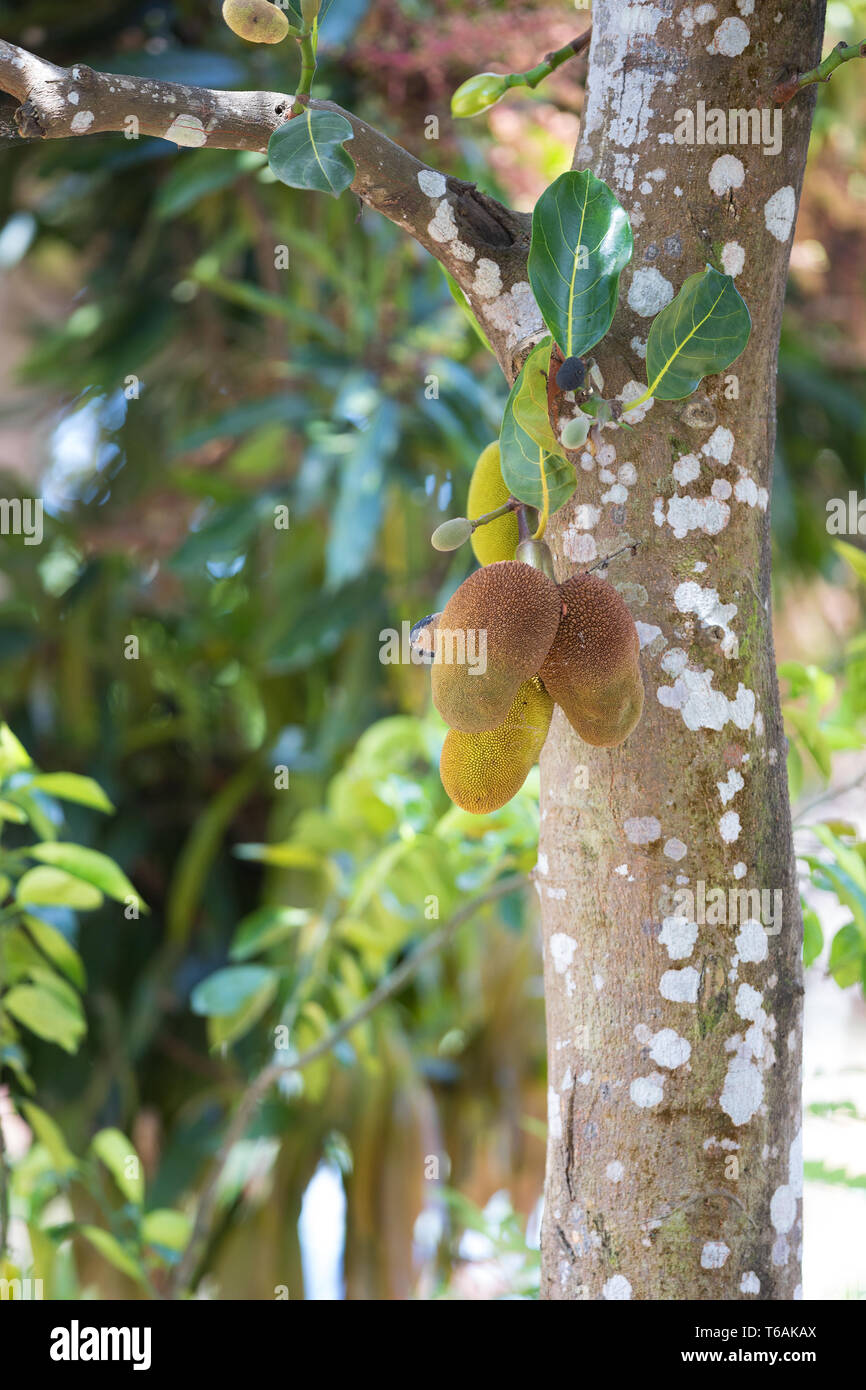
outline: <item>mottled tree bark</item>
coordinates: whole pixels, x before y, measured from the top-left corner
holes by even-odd
[[[607,393],[636,399],[649,323],[685,280],[709,261],[733,275],[753,315],[753,335],[744,356],[687,401],[649,406],[636,434],[608,428],[600,451],[581,457],[576,495],[548,528],[560,578],[638,540],[637,557],[612,561],[610,574],[638,621],[647,699],[641,724],[621,749],[596,751],[580,741],[557,709],[542,760],[541,835],[536,883],[542,908],[549,1049],[549,1132],[543,1248],[543,1296],[556,1299],[788,1299],[799,1285],[801,929],[770,618],[769,533],[776,357],[785,281],[814,100],[811,88],[780,109],[771,105],[775,84],[820,58],[824,0],[684,6],[677,0],[599,0],[594,9],[588,96],[576,167],[589,167],[612,187],[631,216],[636,246],[613,331],[598,354]],[[454,275],[479,318],[510,382],[543,326],[526,278],[529,219],[425,165],[346,112],[353,125],[357,196],[414,235]],[[55,66],[0,41],[0,87],[19,100],[14,126],[24,138],[61,138],[129,127],[193,147],[262,149],[293,98],[281,93],[222,93]],[[677,143],[682,111],[691,112],[697,138],[716,110],[756,143]],[[696,894],[693,912],[675,911],[677,888]],[[737,896],[752,889],[771,895],[760,908]],[[778,892],[782,908],[770,933],[765,928]]]
[[[769,498],[774,438],[776,358],[785,282],[813,106],[808,93],[778,112],[783,142],[775,155],[758,144],[676,144],[677,112],[769,108],[774,82],[819,60],[823,23],[822,0],[756,7],[748,0],[712,8],[602,0],[594,7],[587,107],[574,167],[590,168],[612,186],[633,220],[635,246],[612,335],[599,357],[608,396],[644,376],[641,357],[652,316],[707,261],[729,272],[751,310],[754,331],[744,356],[687,401],[654,404],[634,435],[609,431],[595,460],[585,455],[575,496],[550,527],[560,577],[637,540],[637,557],[614,560],[608,573],[639,623],[646,702],[642,722],[621,749],[596,751],[581,743],[558,709],[542,759],[541,837],[537,878],[543,922],[549,1053],[549,1131],[543,1252],[545,1297],[553,1299],[789,1299],[798,1295],[800,1256],[801,927],[770,616]],[[781,890],[783,909],[774,929],[753,899],[732,912],[731,890]],[[724,891],[727,920],[699,907],[700,884]],[[671,902],[678,887],[695,893],[695,905]]]

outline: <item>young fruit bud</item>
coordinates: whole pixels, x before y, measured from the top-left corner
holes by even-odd
[[[551,579],[555,579],[552,553],[544,541],[530,538],[522,541],[517,546],[514,558],[523,563],[539,569]]]
[[[446,552],[455,550],[465,543],[472,534],[472,524],[466,517],[457,517],[446,521],[436,528],[431,538],[432,546],[439,551]]]
[[[458,118],[470,117],[479,114],[493,106],[505,94],[507,87],[505,78],[499,74],[484,72],[475,75],[463,83],[454,93],[451,100],[451,115]]]
[[[580,357],[571,356],[565,359],[557,371],[556,383],[561,391],[572,391],[580,389],[584,384],[586,373],[586,365]]]
[[[223,0],[222,13],[225,22],[234,33],[248,42],[275,44],[281,42],[289,33],[289,22],[284,11],[268,0]]]
[[[581,413],[567,421],[561,431],[561,438],[563,446],[567,449],[571,450],[579,448],[585,443],[591,423],[590,419]]]
[[[318,15],[320,7],[320,0],[301,0],[301,11],[303,22],[310,27]]]

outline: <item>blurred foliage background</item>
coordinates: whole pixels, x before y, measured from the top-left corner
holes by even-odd
[[[50,919],[77,946],[87,971],[87,1036],[75,1054],[27,1037],[37,1097],[77,1156],[105,1127],[122,1130],[143,1160],[147,1194],[136,1199],[98,1172],[75,1171],[21,1131],[12,1213],[52,1296],[138,1296],[135,1274],[71,1233],[70,1222],[103,1224],[139,1260],[143,1246],[133,1210],[187,1212],[233,1105],[285,1026],[297,1052],[312,1044],[439,922],[506,871],[532,869],[537,841],[537,781],[497,816],[476,820],[451,808],[437,778],[440,723],[429,715],[424,668],[380,662],[380,633],[433,612],[469,569],[468,556],[434,553],[428,535],[463,499],[474,458],[497,432],[505,385],[425,252],[347,193],[336,201],[276,184],[261,157],[110,137],[26,145],[7,134],[0,163],[0,471],[4,495],[45,497],[45,537],[38,549],[6,536],[0,552],[0,708],[40,768],[89,774],[108,792],[117,814],[66,805],[64,836],[112,855],[152,907],[151,916],[128,922],[113,903],[83,917],[59,906]],[[316,1173],[345,1193],[341,1284],[348,1298],[525,1296],[535,1287],[533,1234],[544,1164],[544,1017],[533,901],[517,893],[480,912],[441,956],[339,1048],[269,1096],[221,1184],[218,1226],[197,1272],[199,1292],[223,1299],[322,1296],[314,1256],[328,1222],[302,1245],[298,1225]],[[806,806],[861,773],[866,680],[862,580],[826,534],[826,499],[865,491],[866,104],[860,68],[851,63],[822,88],[793,259],[779,373],[779,430],[773,510],[778,655],[788,664],[794,791]],[[457,126],[447,113],[451,90],[477,68],[524,69],[582,29],[588,14],[553,4],[463,6],[458,0],[334,0],[323,21],[317,92],[353,109],[422,157],[525,209],[570,161],[582,108],[584,59],[563,68],[536,93],[515,93],[485,119]],[[214,86],[292,90],[295,52],[242,45],[221,23],[216,0],[93,0],[88,7],[30,0],[0,4],[0,33],[56,61]],[[858,931],[839,984],[866,980],[866,882],[848,907]],[[830,4],[827,43],[866,34],[866,5]],[[162,1289],[182,1240],[162,1234],[143,1259],[151,1289]],[[866,817],[846,802],[847,825],[818,854],[861,853]],[[828,965],[817,913],[811,976]],[[839,1093],[841,1122],[862,1122],[861,1104]],[[829,880],[803,861],[820,899]],[[277,507],[289,507],[289,529],[274,527]]]

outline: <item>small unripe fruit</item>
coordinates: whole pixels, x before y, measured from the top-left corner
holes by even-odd
[[[515,560],[539,569],[551,579],[555,579],[552,553],[544,541],[530,538],[519,542],[515,552]]]
[[[561,440],[564,447],[570,450],[579,448],[585,443],[592,421],[587,415],[579,414],[564,424],[561,433]]]
[[[571,391],[580,389],[584,384],[586,373],[586,365],[580,357],[572,356],[565,359],[557,371],[556,383],[561,391]]]
[[[475,75],[463,83],[454,93],[451,100],[451,112],[454,117],[462,118],[477,115],[493,106],[506,93],[507,85],[504,77],[495,73],[483,72]]]
[[[223,0],[222,13],[225,22],[234,33],[248,42],[275,44],[284,40],[289,31],[289,22],[284,11],[268,0]]]
[[[466,517],[457,517],[446,521],[436,528],[431,538],[431,543],[436,550],[444,552],[456,550],[468,540],[472,534],[472,525]]]

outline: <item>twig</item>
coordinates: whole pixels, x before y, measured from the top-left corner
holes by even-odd
[[[813,809],[829,800],[842,796],[853,790],[862,786],[866,773],[861,773],[858,777],[849,783],[840,787],[829,786],[825,791],[802,807],[793,818],[794,826],[807,814]],[[807,829],[812,827],[803,826],[799,828]]]
[[[227,1129],[200,1197],[191,1235],[182,1259],[176,1267],[169,1283],[169,1297],[176,1298],[187,1288],[193,1278],[201,1251],[206,1243],[214,1216],[219,1182],[232,1151],[247,1129],[258,1106],[272,1085],[284,1076],[301,1070],[330,1051],[357,1026],[371,1016],[380,1005],[399,991],[415,974],[421,965],[444,948],[459,928],[482,907],[526,885],[526,877],[521,874],[514,874],[498,881],[458,911],[380,982],[363,1003],[315,1044],[292,1060],[270,1061],[255,1077],[245,1092]]]
[[[790,100],[800,91],[809,85],[821,82],[828,82],[833,72],[843,64],[857,57],[866,56],[866,42],[847,45],[841,40],[820,64],[802,75],[794,75],[776,85],[773,95],[774,99],[778,104],[784,104]]]
[[[591,25],[581,34],[558,50],[547,54],[540,64],[526,72],[510,74],[506,80],[506,86],[526,86],[534,88],[557,68],[587,47],[591,39],[592,31]]]
[[[630,551],[633,557],[641,543],[640,541],[632,541],[626,545],[622,546],[617,550],[606,556],[602,557],[581,573],[589,573],[598,568],[607,566],[611,560],[622,554],[626,551]]]

